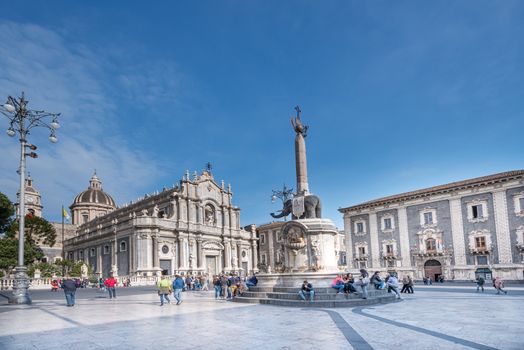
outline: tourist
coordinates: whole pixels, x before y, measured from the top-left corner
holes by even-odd
[[[385,284],[383,280],[380,278],[380,274],[379,271],[376,271],[372,276],[370,279],[370,283],[376,288],[374,289],[383,289]]]
[[[477,286],[476,291],[478,293],[480,289],[483,294],[484,290],[484,287],[485,281],[483,277],[479,276],[475,281]]]
[[[59,285],[57,281],[58,280],[52,280],[51,283],[51,291],[56,292],[58,292],[58,289]]]
[[[202,291],[209,291],[208,280],[208,276],[209,275],[205,274],[201,276],[201,281]]]
[[[370,282],[370,280],[368,272],[364,269],[360,269],[360,273],[359,284],[362,290],[362,297],[363,299],[367,299],[368,297],[368,286]]]
[[[413,280],[410,275],[407,276],[408,280],[408,286],[407,291],[409,294],[413,294],[414,292],[413,288],[414,284]]]
[[[504,286],[504,282],[500,277],[496,277],[493,283],[493,285],[497,291],[496,295],[497,294],[500,294],[501,292],[505,294],[507,294],[507,291],[503,290]]]
[[[221,286],[221,281],[219,276],[215,275],[213,278],[213,283],[215,291],[215,299],[219,299],[222,293]]]
[[[227,299],[232,299],[232,286],[234,283],[234,279],[232,274],[231,274],[227,277],[226,281]]]
[[[409,293],[409,289],[410,279],[408,275],[407,275],[403,277],[402,282],[403,285],[401,290],[400,293]]]
[[[337,294],[343,293],[345,288],[344,279],[343,281],[342,275],[338,274],[336,278],[332,281],[331,286],[333,289],[337,290]]]
[[[100,277],[98,282],[99,288],[99,289],[103,291],[105,290],[104,281],[102,277]]]
[[[104,281],[104,285],[106,286],[109,293],[109,298],[112,299],[116,299],[116,292],[115,288],[118,282],[117,281],[111,274],[109,278],[108,278]]]
[[[61,287],[64,291],[67,304],[68,307],[73,307],[75,304],[75,297],[76,289],[77,289],[75,281],[68,275],[67,274],[65,278],[62,282]]]
[[[312,285],[310,282],[309,284],[307,280],[304,280],[300,290],[298,293],[300,297],[303,301],[306,301],[306,296],[309,296],[309,300],[312,301],[314,300],[314,295],[315,293]]]
[[[394,273],[390,273],[388,279],[387,278],[388,293],[391,293],[392,290],[396,295],[397,297],[397,299],[401,299],[401,297],[399,291],[399,285],[398,280],[395,275]]]
[[[182,291],[184,287],[184,279],[178,274],[176,274],[174,279],[172,283],[172,287],[174,295],[174,298],[177,300],[176,305],[178,305],[183,302],[182,301]]]
[[[170,303],[169,295],[171,292],[171,284],[170,282],[165,275],[162,275],[161,280],[157,283],[158,293],[159,297],[160,295],[160,306],[164,306],[164,298],[169,305]]]
[[[255,274],[254,272],[253,275],[247,279],[246,286],[249,288],[256,286],[258,282],[258,280]]]
[[[192,291],[192,285],[193,279],[192,281],[192,276],[188,274],[185,280],[186,288],[186,290],[190,291],[191,289]]]
[[[354,286],[354,278],[352,274],[351,273],[347,273],[347,274],[344,278],[344,291],[346,294],[353,293],[357,293],[357,291],[355,287]]]
[[[221,293],[222,299],[226,299],[227,294],[228,290],[228,279],[226,275],[222,274],[220,277],[220,281]]]

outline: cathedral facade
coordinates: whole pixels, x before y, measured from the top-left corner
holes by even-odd
[[[188,171],[177,186],[152,194],[117,208],[113,199],[102,190],[101,183],[96,174],[91,178],[89,188],[77,196],[71,206],[73,224],[77,227],[75,236],[64,242],[66,258],[71,260],[82,261],[92,266],[94,273],[100,276],[154,276],[162,271],[170,275],[175,273],[214,274],[221,272],[249,273],[258,270],[256,235],[254,227],[242,228],[240,224],[240,209],[233,205],[231,186],[217,185],[210,171],[203,171],[201,175],[195,174],[190,178]]]
[[[393,271],[420,279],[428,276],[434,280],[442,277],[448,280],[472,280],[479,276],[489,279],[498,276],[508,280],[524,280],[524,170],[518,170],[471,179],[391,196],[339,209],[344,218],[344,226],[347,242],[347,263],[350,270],[364,268],[380,271]]]

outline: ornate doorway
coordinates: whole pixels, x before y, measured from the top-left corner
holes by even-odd
[[[430,277],[433,281],[437,281],[438,277],[442,275],[442,266],[440,262],[436,260],[432,259],[425,262],[424,267],[424,273],[425,277]]]
[[[218,268],[217,265],[217,256],[214,256],[206,255],[206,267],[207,271],[205,272],[209,273],[210,276],[216,275],[217,273]]]

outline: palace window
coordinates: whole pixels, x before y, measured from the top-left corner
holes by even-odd
[[[356,223],[356,232],[359,233],[363,233],[364,231],[364,224],[363,222],[360,222]]]
[[[485,236],[478,236],[480,237],[475,237],[475,247],[478,248],[486,248],[486,240]]]
[[[388,260],[387,261],[387,267],[395,267],[395,260],[390,259]]]
[[[358,247],[358,250],[359,256],[364,256],[366,253],[366,248],[361,246],[362,247]]]
[[[82,219],[83,219],[82,223],[87,223],[89,221],[89,217],[88,214],[82,214]]]
[[[263,234],[260,234],[260,243],[261,245],[265,245],[265,234],[261,233]]]
[[[389,230],[387,229],[392,229],[392,219],[390,218],[384,218],[383,222],[384,224],[384,229]]]
[[[472,213],[472,218],[475,219],[482,218],[483,216],[483,206],[480,204],[476,205],[474,205],[471,207]]]
[[[104,254],[109,254],[110,250],[110,249],[109,245],[105,245],[103,249]]]
[[[364,269],[368,268],[367,267],[366,265],[367,265],[366,261],[360,261],[359,264],[359,268]]]
[[[427,225],[433,224],[433,213],[431,212],[427,212],[425,213],[424,214],[424,224]]]
[[[267,261],[266,254],[262,254],[261,259],[261,264],[266,265],[266,259]]]
[[[276,240],[277,242],[281,242],[283,240],[282,236],[282,232],[279,230],[275,231],[274,231],[276,235]]]
[[[81,249],[78,253],[78,255],[79,259],[83,259],[84,257],[84,251],[82,250]]]
[[[476,257],[477,263],[477,265],[488,265],[488,257],[483,255],[481,255]]]
[[[394,248],[393,244],[387,244],[386,247],[386,251],[387,255],[393,255],[394,253]]]
[[[96,256],[96,252],[95,248],[91,248],[90,251],[90,255],[91,257],[95,257]]]
[[[121,241],[120,244],[120,252],[124,252],[127,251],[127,245],[125,241]]]
[[[426,251],[428,252],[432,252],[436,251],[436,240],[432,238],[430,238],[426,240]]]

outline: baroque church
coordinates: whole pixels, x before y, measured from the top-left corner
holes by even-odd
[[[62,258],[62,247],[66,259],[84,262],[92,267],[95,275],[105,277],[111,274],[115,276],[153,276],[163,272],[171,275],[175,273],[212,274],[223,272],[232,272],[244,274],[258,271],[256,231],[254,225],[244,228],[240,227],[240,208],[233,205],[231,186],[225,187],[223,180],[219,186],[210,171],[203,171],[201,175],[195,173],[191,178],[188,171],[177,185],[149,195],[119,207],[110,195],[103,191],[101,182],[96,173],[91,177],[88,188],[76,196],[70,207],[71,223],[52,223],[57,233],[56,244],[52,247],[41,246],[45,256],[43,262],[56,262]],[[34,187],[32,177],[26,178],[26,212],[42,218],[41,193]]]
[[[163,271],[170,275],[175,273],[212,274],[223,272],[249,273],[257,270],[257,245],[255,228],[250,226],[245,229],[240,226],[240,209],[233,205],[231,186],[225,187],[223,181],[219,186],[215,181],[210,171],[203,171],[201,175],[195,173],[191,178],[188,171],[176,186],[143,197],[136,201],[117,207],[112,197],[103,191],[101,182],[95,173],[90,180],[89,188],[76,196],[71,206],[72,222],[76,229],[75,235],[64,242],[65,255],[67,259],[84,262],[92,267],[95,274],[99,276],[154,276]]]

